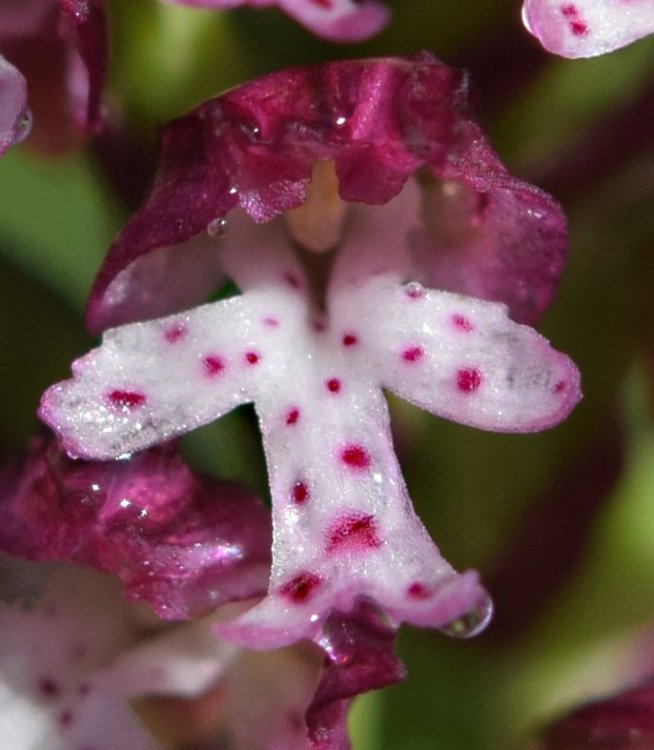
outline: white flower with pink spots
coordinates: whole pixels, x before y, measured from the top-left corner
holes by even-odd
[[[411,279],[410,237],[415,230],[419,203],[418,186],[410,179],[399,196],[384,206],[349,205],[346,212],[344,237],[337,253],[318,255],[296,249],[282,219],[255,225],[244,212],[232,211],[226,236],[211,239],[220,266],[238,285],[243,294],[160,319],[126,325],[107,331],[101,346],[73,364],[74,379],[51,387],[44,396],[40,414],[61,436],[70,455],[107,459],[141,449],[208,423],[241,404],[253,402],[260,421],[273,501],[273,563],[268,594],[260,604],[219,630],[237,642],[260,648],[278,647],[302,638],[315,638],[332,610],[351,611],[361,599],[375,602],[395,626],[404,621],[440,628],[468,614],[472,633],[487,621],[491,605],[474,572],[457,575],[443,559],[414,514],[393,448],[384,388],[439,416],[483,429],[524,433],[547,428],[562,420],[580,398],[578,373],[573,363],[531,328],[511,321],[504,305],[424,288]],[[316,273],[317,258],[324,268]]]

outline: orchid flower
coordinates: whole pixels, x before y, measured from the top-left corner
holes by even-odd
[[[523,8],[523,20],[528,30],[535,35],[546,49],[562,56],[572,58],[592,57],[606,53],[627,45],[654,32],[654,2],[650,0],[525,0]]]
[[[233,748],[307,750],[310,746],[337,749],[348,747],[346,720],[350,699],[359,693],[400,680],[405,673],[394,652],[394,632],[370,606],[361,605],[352,613],[331,613],[318,646],[254,657],[237,651],[213,635],[214,620],[225,615],[215,607],[264,592],[270,546],[266,510],[242,489],[191,475],[170,445],[146,451],[132,458],[104,464],[69,460],[54,442],[37,439],[25,462],[6,471],[0,481],[0,549],[35,560],[81,562],[118,575],[130,600],[147,602],[161,618],[178,620],[213,612],[209,617],[135,645],[140,632],[134,611],[123,602],[115,582],[73,566],[48,566],[0,556],[0,633],[19,629],[23,636],[17,648],[9,635],[2,640],[12,657],[0,647],[0,710],[0,740],[20,750],[34,747],[35,734],[48,733],[52,744],[38,747],[66,748],[82,733],[93,748],[117,747],[131,737],[129,747],[152,747],[125,704],[128,699],[147,694],[190,694],[206,690],[217,680]],[[114,743],[106,745],[103,735],[107,720],[117,724]],[[22,712],[36,712],[39,720],[26,728]],[[44,630],[53,648],[38,648]],[[104,716],[97,728],[94,722],[98,711]]]
[[[27,107],[27,88],[25,80],[19,71],[0,55],[0,155],[4,154],[11,146],[24,140],[29,134],[31,127],[31,116]]]
[[[163,697],[201,700],[208,691],[218,692],[224,722],[217,728],[235,750],[310,750],[303,716],[313,691],[320,660],[318,652],[303,648],[253,656],[214,636],[211,617],[172,628],[153,627],[139,610],[122,599],[118,583],[113,577],[74,565],[33,563],[0,555],[2,578],[0,615],[0,743],[15,750],[121,750],[155,750],[162,747],[138,716],[142,713],[154,728],[166,729],[165,708],[155,711]],[[329,708],[339,713],[338,701]],[[321,693],[336,692],[329,685]],[[326,722],[322,733],[332,731]],[[343,720],[338,732],[346,732]],[[319,706],[317,714],[329,710]]]
[[[227,9],[245,5],[256,7],[265,7],[276,5],[285,12],[318,36],[337,42],[357,42],[374,35],[388,22],[390,15],[389,10],[377,0],[166,0],[167,2],[204,8]]]
[[[241,404],[254,403],[260,422],[273,502],[273,562],[267,598],[219,631],[236,642],[256,648],[280,647],[304,637],[320,642],[333,612],[354,613],[362,601],[375,603],[394,628],[404,621],[470,636],[486,624],[492,605],[474,573],[456,574],[441,556],[412,510],[392,444],[385,388],[439,416],[485,430],[532,432],[562,421],[580,397],[578,371],[534,330],[512,320],[505,304],[462,296],[466,291],[508,302],[518,319],[534,318],[552,296],[565,248],[565,231],[558,207],[547,195],[508,176],[465,111],[465,78],[423,54],[413,60],[336,63],[269,76],[204,105],[170,126],[164,137],[163,167],[149,201],[119,237],[96,284],[88,312],[93,326],[179,309],[173,315],[107,330],[102,345],[73,365],[74,379],[51,387],[42,399],[41,416],[58,432],[71,456],[108,459],[142,449],[207,423]],[[185,311],[225,275],[235,281],[242,294]],[[426,279],[453,291],[422,286]]]
[[[192,624],[179,631],[174,630],[143,646],[137,644],[145,630],[134,609],[122,599],[118,582],[106,575],[72,565],[31,563],[2,556],[3,587],[0,608],[0,738],[3,746],[19,750],[63,750],[89,748],[100,750],[154,750],[158,745],[133,713],[130,700],[149,694],[193,695],[205,691],[220,676],[233,657],[234,648]]]

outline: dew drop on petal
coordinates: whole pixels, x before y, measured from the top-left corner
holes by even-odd
[[[33,122],[31,111],[26,109],[21,115],[14,128],[13,139],[13,143],[16,144],[20,143],[28,137],[31,131]]]
[[[493,612],[493,604],[489,594],[484,594],[478,603],[462,616],[445,625],[439,629],[445,634],[454,638],[464,639],[474,637],[483,631],[491,620]]]
[[[410,282],[405,285],[404,290],[407,297],[411,299],[418,299],[424,296],[424,287],[420,283],[416,282]]]
[[[228,220],[224,217],[218,217],[209,222],[206,228],[207,234],[211,237],[223,237],[227,233],[228,229]]]

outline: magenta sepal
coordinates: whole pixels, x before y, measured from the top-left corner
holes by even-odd
[[[327,654],[317,687],[305,716],[310,740],[315,750],[349,750],[350,744],[347,729],[347,713],[353,698],[365,692],[398,683],[405,677],[405,670],[394,651],[396,631],[385,622],[380,612],[369,602],[361,601],[353,612],[346,615],[340,612],[334,612],[325,623],[319,644]]]
[[[543,750],[629,750],[638,748],[644,750],[654,747],[654,678],[635,687],[604,699],[589,703],[576,709],[551,725],[543,734],[539,747]]]
[[[468,79],[425,52],[412,58],[337,62],[273,73],[208,101],[163,129],[161,166],[149,197],[115,241],[96,280],[88,305],[88,326],[96,332],[117,324],[178,311],[203,301],[222,271],[216,254],[203,249],[207,233],[214,234],[233,209],[240,205],[255,222],[265,222],[303,203],[316,161],[334,161],[340,198],[353,203],[384,204],[399,193],[410,176],[419,171],[429,176],[422,213],[440,220],[422,222],[409,242],[414,256],[414,278],[430,286],[506,303],[515,321],[534,322],[551,302],[568,252],[566,222],[557,203],[544,192],[509,175],[468,113]],[[178,286],[161,282],[172,274],[182,279]],[[195,237],[191,249],[183,244]]]
[[[62,33],[69,38],[70,53],[69,68],[69,86],[74,120],[80,129],[88,134],[98,131],[102,125],[103,115],[103,99],[108,53],[108,35],[105,5],[105,0],[57,0],[65,23],[61,27]]]
[[[270,521],[265,507],[247,490],[234,484],[212,480],[191,473],[172,445],[157,447],[129,458],[105,463],[70,460],[53,441],[38,438],[23,463],[5,471],[0,478],[0,549],[33,560],[59,560],[83,563],[120,576],[130,600],[144,599],[163,619],[184,619],[209,610],[227,601],[249,598],[265,591],[270,558]]]

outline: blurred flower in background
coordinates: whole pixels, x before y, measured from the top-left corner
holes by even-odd
[[[582,713],[575,730],[542,728],[581,703],[627,689],[649,677],[642,634],[654,617],[651,393],[654,153],[650,126],[654,104],[650,39],[589,62],[560,60],[543,51],[523,28],[515,1],[473,6],[444,0],[430,7],[409,0],[387,3],[392,19],[374,39],[347,48],[347,58],[412,53],[425,48],[471,71],[478,115],[512,174],[546,189],[563,204],[571,225],[571,252],[562,285],[542,324],[542,332],[580,365],[586,397],[565,424],[540,435],[496,435],[433,419],[390,397],[394,444],[418,513],[455,568],[478,568],[496,602],[496,621],[476,641],[458,642],[412,628],[402,633],[397,648],[410,674],[406,682],[356,703],[351,725],[354,748],[522,748],[539,735],[548,750],[601,739],[602,710]],[[222,523],[201,490],[186,491],[145,522],[139,504],[120,505],[142,484],[148,453],[109,465],[75,463],[44,442],[4,484],[2,544],[19,543],[11,552],[34,558],[38,549],[117,573],[131,592],[161,603],[177,598],[176,617],[194,616],[195,622],[172,625],[122,612],[116,582],[91,587],[100,599],[129,630],[126,638],[92,643],[94,656],[71,671],[40,658],[31,645],[49,638],[67,653],[68,634],[44,624],[51,596],[81,624],[86,599],[65,595],[57,572],[42,578],[41,563],[3,563],[3,642],[16,644],[10,668],[3,655],[4,704],[14,747],[42,747],[25,726],[26,715],[55,738],[63,710],[84,713],[79,702],[65,703],[86,678],[114,684],[124,665],[137,665],[110,698],[122,709],[121,726],[148,727],[165,748],[247,747],[279,736],[281,749],[306,746],[305,723],[314,746],[346,747],[345,714],[353,694],[399,680],[404,672],[393,653],[394,631],[367,600],[350,612],[331,611],[320,646],[330,659],[319,673],[319,650],[246,654],[218,639],[204,617],[226,589],[206,584],[219,568],[206,564]],[[4,307],[0,447],[5,457],[20,454],[36,425],[34,414],[40,391],[69,372],[69,363],[92,345],[81,332],[84,301],[104,254],[154,177],[155,128],[244,80],[278,69],[344,57],[343,48],[318,39],[275,9],[241,7],[226,11],[147,0],[112,0],[106,4],[111,54],[107,84],[88,85],[105,54],[97,43],[91,65],[77,24],[101,4],[50,3],[36,14],[60,19],[37,34],[21,15],[28,5],[7,3],[0,34],[10,85],[0,88],[5,156],[0,163],[0,304]],[[496,257],[476,279],[479,288],[512,278],[511,259],[539,259],[547,241],[523,244],[514,215],[479,170],[465,191],[434,189],[424,207],[430,233],[469,269]],[[229,496],[244,509],[242,530],[255,556],[249,593],[228,589],[231,600],[257,593],[268,547],[254,496],[268,493],[252,410],[246,405],[183,440],[181,450],[192,466],[251,487]],[[595,54],[648,33],[647,5],[604,4],[600,19],[586,3],[574,3],[573,11],[534,3],[525,9],[528,24],[546,45],[566,54]],[[206,681],[193,669],[165,690],[133,653],[162,644],[158,664],[174,667],[185,642],[208,648]],[[388,20],[379,4],[318,2],[315,12],[352,13],[351,42],[366,35],[355,27],[357,14],[373,10],[371,33]],[[93,505],[94,493],[61,490],[68,481],[93,484],[108,471],[120,474],[113,503]],[[192,159],[159,173],[154,191],[165,198],[178,179],[201,177]],[[91,102],[105,123],[99,134],[80,138],[79,101]],[[73,156],[51,162],[34,157],[41,138],[79,147]],[[168,490],[198,484],[167,447],[162,450],[176,480],[153,483]],[[26,106],[17,69],[26,78],[36,134],[17,148]],[[296,244],[323,232],[310,215],[287,221]],[[222,285],[218,297],[229,303],[238,290],[201,266],[202,294]],[[27,607],[16,579],[16,564],[40,581]],[[628,718],[611,741],[634,743],[648,734]],[[117,275],[132,259],[120,236],[108,263]],[[307,22],[310,2],[281,6],[323,37],[335,38]],[[38,116],[39,85],[59,109],[74,114]],[[169,312],[156,284],[149,291],[153,315]],[[57,666],[62,693],[38,686]],[[173,266],[184,310],[189,279]],[[487,146],[473,137],[464,170]],[[608,18],[614,35],[609,45],[595,33]],[[204,230],[222,215],[220,205],[200,222]],[[124,710],[126,699],[136,706],[142,725]],[[550,302],[561,269],[558,265],[544,305]],[[194,199],[199,207],[206,185],[200,178]],[[99,309],[101,280],[88,312]],[[158,281],[153,275],[134,274],[132,281]],[[200,229],[177,227],[187,240]],[[127,305],[141,303],[131,285]],[[17,9],[22,32],[9,25]],[[197,141],[187,140],[189,156],[197,153]],[[193,607],[178,608],[192,592]],[[634,652],[645,667],[634,671]],[[173,550],[184,562],[171,566]],[[54,74],[62,87],[46,83]]]

